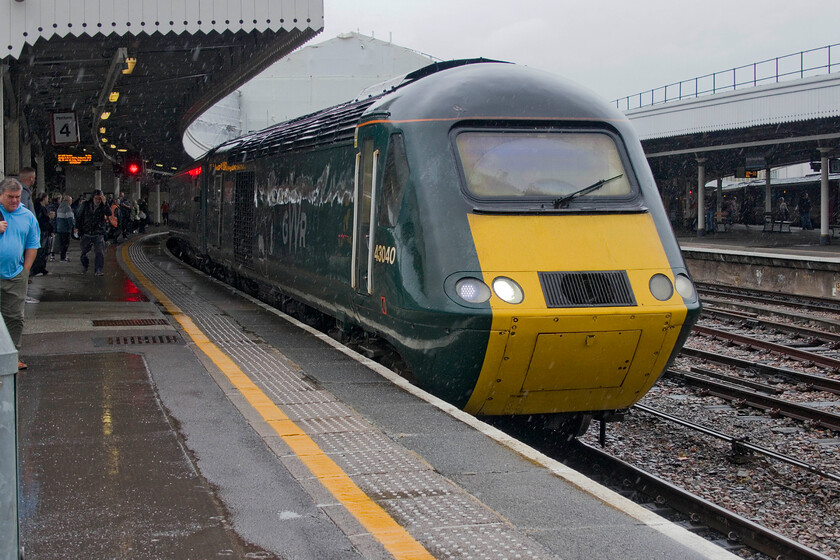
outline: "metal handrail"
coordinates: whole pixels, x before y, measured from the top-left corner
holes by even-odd
[[[832,62],[831,49],[840,47],[839,43],[765,60],[677,82],[614,100],[616,108],[624,111],[729,91],[771,83],[820,75],[840,71],[840,62]]]

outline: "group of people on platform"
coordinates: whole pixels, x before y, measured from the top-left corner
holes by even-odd
[[[72,237],[79,239],[81,246],[80,261],[83,273],[87,273],[90,265],[89,251],[94,251],[94,276],[103,276],[106,240],[118,244],[120,235],[126,240],[133,232],[145,233],[146,226],[152,223],[146,199],[130,200],[122,192],[118,198],[111,195],[105,196],[101,190],[96,190],[89,199],[74,201],[70,195],[58,195],[51,201],[46,193],[31,194],[37,173],[32,167],[22,168],[17,177],[6,177],[0,181],[0,285],[0,311],[13,343],[19,352],[24,322],[24,306],[27,301],[38,302],[27,297],[27,288],[33,276],[48,274],[47,263],[54,260],[57,252],[61,262],[70,262],[67,252]],[[161,207],[164,223],[168,222],[169,205],[165,201]],[[26,369],[26,364],[19,360],[18,369]]]
[[[741,197],[740,207],[735,197],[724,198],[719,212],[714,197],[707,198],[705,208],[705,227],[707,232],[714,232],[716,219],[722,219],[725,224],[741,223],[747,225],[761,225],[763,217],[763,202],[747,194]],[[792,211],[784,195],[778,198],[772,216],[775,221],[798,221],[798,225],[804,230],[814,230],[811,214],[812,204],[808,192],[803,192],[799,197]],[[697,201],[691,198],[684,216],[684,226],[691,231],[697,228]],[[677,223],[677,216],[678,210],[674,205],[678,199],[672,199],[672,206],[670,212],[672,222]]]

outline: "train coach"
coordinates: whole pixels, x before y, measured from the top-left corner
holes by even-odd
[[[420,387],[475,415],[539,415],[574,433],[581,433],[590,419],[613,420],[647,392],[679,350],[701,308],[639,141],[626,118],[585,90],[555,76],[521,66],[478,59],[433,64],[383,86],[376,93],[226,142],[174,176],[170,186],[170,246],[175,254],[286,309],[317,315],[338,337],[353,338],[371,352],[376,340],[399,356],[403,374]]]

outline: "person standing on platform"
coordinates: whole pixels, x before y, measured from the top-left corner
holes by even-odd
[[[57,209],[60,205],[62,198],[59,194],[53,198],[48,207],[52,235],[50,236],[49,243],[49,261],[55,261],[55,242],[56,220]]]
[[[784,197],[780,197],[778,207],[778,219],[781,221],[788,221],[790,215],[789,210]]]
[[[30,270],[40,246],[40,233],[37,220],[32,212],[20,204],[23,187],[19,181],[8,177],[0,183],[0,212],[2,216],[0,223],[0,311],[13,343],[18,351],[20,350],[24,321],[24,310]],[[26,364],[19,360],[18,365],[19,370],[27,368]]]
[[[161,205],[161,208],[162,222],[164,225],[168,225],[169,213],[169,205],[168,201],[164,201]]]
[[[19,174],[19,181],[23,187],[20,203],[34,214],[35,210],[32,195],[32,188],[36,181],[36,169],[29,167],[23,167]]]
[[[71,205],[72,203],[72,196],[65,195],[56,212],[56,229],[57,249],[59,253],[61,262],[69,262],[70,260],[67,256],[67,251],[69,247],[70,239],[73,230],[75,226],[75,215]]]
[[[47,262],[49,247],[49,239],[53,232],[48,207],[48,195],[45,193],[38,193],[35,198],[35,214],[40,230],[40,247],[37,252],[36,258],[30,271],[30,276],[33,277],[39,274],[47,275],[49,271],[47,269]]]
[[[131,200],[126,197],[124,192],[120,192],[119,200],[120,216],[118,216],[118,222],[119,222],[124,240],[128,239],[129,235],[132,231],[133,228],[131,215],[132,205]]]
[[[811,203],[808,192],[804,192],[798,203],[798,208],[800,216],[800,224],[803,230],[812,230],[813,227],[810,214],[811,210]]]
[[[105,197],[101,190],[95,190],[92,198],[83,205],[79,213],[76,226],[81,236],[81,252],[80,261],[85,274],[89,267],[89,259],[87,254],[92,247],[95,253],[94,272],[95,276],[103,276],[105,245],[105,238],[106,218],[111,215],[111,211],[105,201]]]

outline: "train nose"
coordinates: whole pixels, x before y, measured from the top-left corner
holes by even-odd
[[[645,313],[641,311],[630,313],[605,312],[602,308],[588,314],[577,308],[573,314],[533,313],[508,315],[505,330],[500,316],[496,317],[483,373],[483,382],[478,385],[468,406],[469,411],[480,414],[521,414],[619,409],[632,405],[647,391],[659,375],[668,359],[668,352],[661,351],[669,338],[677,336],[679,329],[668,312]]]

